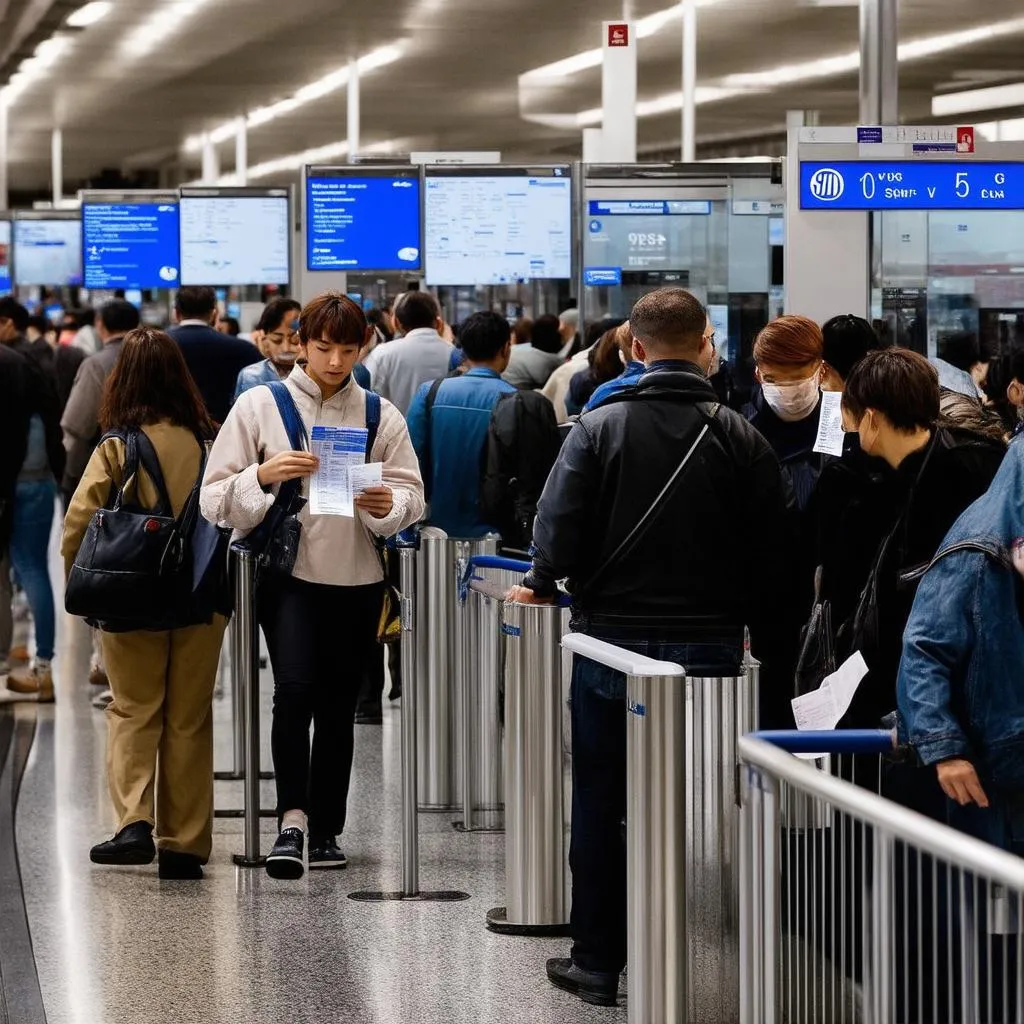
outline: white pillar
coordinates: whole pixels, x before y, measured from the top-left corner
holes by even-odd
[[[864,125],[895,125],[899,123],[898,22],[898,0],[860,0],[860,123]]]
[[[684,163],[695,162],[696,142],[696,116],[695,103],[697,52],[697,11],[696,0],[681,0],[682,16],[682,135],[681,158]]]
[[[205,135],[203,139],[202,160],[202,183],[209,185],[215,184],[220,175],[219,156],[215,144],[209,135]]]
[[[603,158],[605,162],[635,163],[637,147],[637,43],[634,24],[630,22],[603,22],[602,109]]]
[[[605,163],[603,152],[603,132],[601,128],[589,127],[582,130],[582,159],[585,164]]]
[[[243,186],[247,184],[248,158],[247,133],[247,118],[243,115],[237,119],[235,142],[235,165],[236,185]]]
[[[8,143],[8,112],[6,102],[2,97],[2,90],[0,90],[0,210],[8,209],[8,154],[9,150]]]
[[[349,61],[349,74],[347,86],[347,129],[348,159],[351,163],[359,154],[360,146],[360,79],[358,61],[354,59]]]
[[[62,139],[62,128],[53,128],[51,135],[51,166],[52,200],[54,208],[58,207],[63,198],[63,162]]]

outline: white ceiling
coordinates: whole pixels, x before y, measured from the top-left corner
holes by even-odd
[[[46,189],[49,179],[50,132],[56,124],[64,129],[64,177],[69,189],[104,168],[163,167],[171,183],[197,176],[200,156],[181,153],[184,140],[255,108],[279,101],[354,58],[395,42],[403,46],[403,59],[364,76],[360,92],[363,145],[393,141],[398,149],[497,149],[512,157],[578,156],[580,131],[546,127],[522,117],[519,75],[600,44],[600,21],[622,16],[622,0],[288,0],[115,0],[111,14],[94,26],[74,32],[70,52],[18,98],[9,114],[9,172],[11,189]],[[855,52],[858,45],[857,9],[850,6],[816,6],[809,0],[720,0],[700,9],[698,84],[715,86],[725,78]],[[989,0],[971,5],[954,0],[901,0],[900,42],[1019,19],[1018,31],[901,64],[901,118],[908,122],[930,121],[931,98],[937,92],[1020,79],[1024,16],[1021,0]],[[778,88],[760,88],[698,108],[699,156],[765,150],[770,135],[776,148],[787,108],[818,109],[822,122],[851,123],[857,119],[856,71]],[[251,165],[346,138],[346,94],[343,88],[248,133]],[[678,20],[640,43],[639,98],[643,101],[679,90],[681,40]],[[600,70],[595,67],[527,95],[527,110],[544,114],[580,112],[600,106]],[[0,0],[0,58],[30,10],[47,13],[53,26],[79,5],[71,0]],[[670,152],[679,145],[679,113],[669,112],[640,123],[640,145],[643,152]],[[170,19],[174,30],[146,55],[128,47],[132,35],[163,9],[180,12]],[[639,18],[670,6],[671,0],[635,0],[632,13]],[[233,168],[233,144],[221,145],[223,171]],[[2,81],[19,61],[3,67]]]

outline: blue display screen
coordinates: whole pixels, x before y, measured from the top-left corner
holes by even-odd
[[[702,215],[711,215],[711,202],[698,200],[589,200],[589,216],[653,216]]]
[[[0,220],[0,296],[7,294],[12,290],[11,266],[12,236],[11,222],[7,220]]]
[[[156,202],[120,203],[87,203],[82,206],[84,277],[85,287],[99,289],[149,289],[178,287],[180,266],[179,223],[179,206],[175,203]]]
[[[802,209],[837,210],[1001,210],[1024,209],[1024,163],[905,161],[878,162],[801,162],[800,203]]]
[[[411,168],[407,171],[393,168],[383,172],[370,173],[352,168],[336,175],[310,173],[307,179],[306,228],[307,267],[311,271],[417,271],[421,269],[421,191],[419,169]]]
[[[589,267],[584,269],[584,285],[593,287],[622,286],[622,267]]]

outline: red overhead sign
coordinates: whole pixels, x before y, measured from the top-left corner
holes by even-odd
[[[624,23],[617,23],[608,25],[608,47],[629,47],[629,25]]]

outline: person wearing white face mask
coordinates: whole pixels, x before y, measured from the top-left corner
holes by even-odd
[[[823,339],[820,327],[807,317],[788,315],[769,323],[758,335],[753,350],[756,367],[756,377],[761,387],[761,402],[754,401],[756,412],[750,418],[752,424],[768,441],[780,461],[785,479],[791,488],[798,508],[802,511],[806,508],[823,466],[823,456],[814,452],[821,404],[821,381],[823,370]]]

